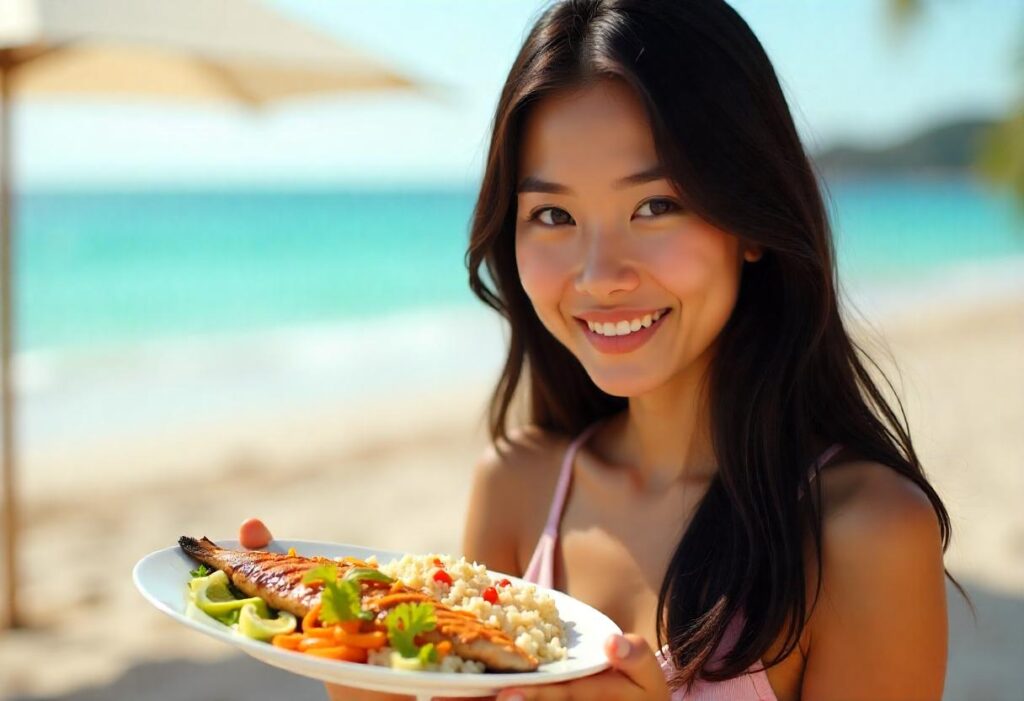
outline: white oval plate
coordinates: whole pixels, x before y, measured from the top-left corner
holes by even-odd
[[[243,636],[229,627],[193,608],[192,616],[187,611],[187,583],[198,564],[176,545],[149,554],[137,562],[133,570],[133,579],[141,594],[154,606],[180,623],[225,642],[266,663],[293,673],[327,682],[377,691],[414,695],[422,699],[434,696],[466,697],[492,695],[507,687],[554,683],[592,675],[609,667],[603,645],[609,635],[621,633],[620,628],[601,612],[559,591],[537,587],[554,599],[561,619],[565,622],[568,656],[565,660],[541,665],[535,673],[449,673],[394,670],[384,667],[325,659],[279,648]],[[401,557],[401,553],[352,545],[315,541],[274,539],[265,550],[284,554],[293,546],[299,555],[329,557],[353,556],[364,560],[374,554],[381,564]],[[215,539],[219,547],[230,549],[243,549],[235,539]],[[525,584],[522,580],[505,574],[489,571],[492,577],[509,579],[517,584]]]

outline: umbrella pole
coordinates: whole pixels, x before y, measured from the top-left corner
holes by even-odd
[[[12,629],[22,626],[17,605],[17,536],[18,516],[16,508],[15,485],[14,385],[11,365],[13,344],[13,335],[12,230],[11,208],[13,203],[11,184],[12,155],[11,150],[11,81],[14,65],[9,52],[0,52],[0,382],[2,425],[2,448],[3,542],[4,546],[3,575],[5,589],[3,629]]]

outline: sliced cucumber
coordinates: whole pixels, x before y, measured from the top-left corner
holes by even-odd
[[[265,602],[259,597],[240,599],[235,598],[228,585],[228,579],[225,571],[219,570],[214,573],[205,577],[199,577],[192,579],[189,583],[190,595],[196,606],[209,615],[220,618],[230,615],[232,611],[239,609],[247,603],[253,604],[259,614],[265,618],[269,618],[269,610]]]
[[[275,635],[292,633],[297,628],[297,618],[292,614],[285,611],[278,611],[276,619],[261,615],[257,606],[251,603],[247,603],[241,607],[238,625],[238,631],[248,637],[263,641],[270,641]]]

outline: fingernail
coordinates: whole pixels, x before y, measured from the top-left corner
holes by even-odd
[[[614,643],[613,651],[616,657],[620,659],[624,659],[629,656],[631,649],[631,644],[627,638],[619,636]]]

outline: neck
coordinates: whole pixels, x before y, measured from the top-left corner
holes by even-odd
[[[675,484],[706,483],[718,472],[712,444],[707,394],[703,385],[709,363],[707,359],[700,359],[678,376],[652,392],[630,398],[628,409],[613,430],[618,448],[613,451],[616,462],[628,466],[635,485],[640,491],[657,492]]]

